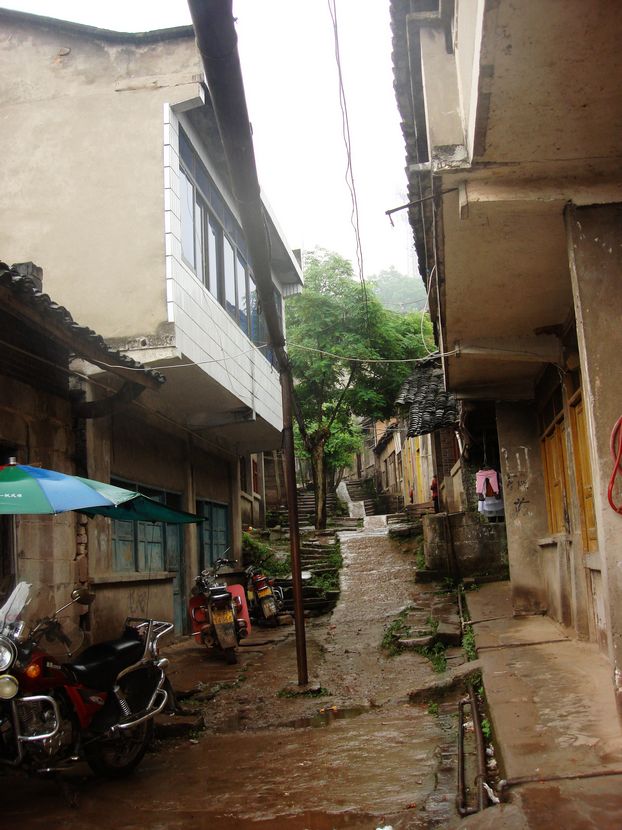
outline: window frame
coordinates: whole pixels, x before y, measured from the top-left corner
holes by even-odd
[[[252,306],[253,293],[257,298],[256,282],[250,266],[242,229],[204,165],[185,131],[180,126],[180,145],[179,164],[180,176],[187,182],[192,194],[193,259],[191,263],[184,252],[184,221],[190,221],[182,209],[180,218],[182,249],[182,260],[236,323],[243,333],[259,348],[268,342],[266,324],[260,305],[256,300],[254,312]],[[233,307],[229,308],[231,296],[227,296],[228,286],[225,255],[226,243],[231,247],[233,254],[233,292],[235,296]],[[273,283],[279,319],[283,327],[282,295],[277,285]],[[200,226],[201,254],[197,256],[197,207],[202,211]],[[274,356],[269,349],[262,351],[267,360],[274,364]],[[241,288],[244,289],[245,308],[241,308]],[[214,257],[211,256],[210,244],[214,238]],[[213,259],[216,273],[214,278]],[[245,272],[241,278],[240,269]],[[199,180],[204,181],[204,189]],[[213,237],[209,234],[213,228]]]
[[[218,502],[205,499],[196,499],[196,514],[204,517],[206,521],[199,523],[197,536],[199,567],[203,569],[210,567],[220,555],[225,558],[232,558],[229,554],[232,536],[231,529],[231,519],[232,513],[230,504],[223,502]],[[221,531],[215,527],[214,517],[216,511],[224,511],[225,520],[224,525],[225,534],[224,543],[215,544],[215,534]],[[206,529],[211,534],[207,544],[205,539]]]
[[[148,522],[111,519],[112,571],[116,573],[133,573],[146,574],[162,572],[168,572],[168,551],[171,541],[170,534],[179,533],[179,526],[164,522]],[[150,487],[133,482],[112,478],[111,484],[140,492],[176,509],[180,509],[180,494]],[[115,545],[124,541],[131,543],[131,556],[128,560],[131,567],[121,567],[122,558]],[[161,544],[161,563],[152,564],[152,551],[147,555],[148,545]],[[153,537],[157,530],[160,534],[160,540]],[[147,567],[140,567],[144,563]]]

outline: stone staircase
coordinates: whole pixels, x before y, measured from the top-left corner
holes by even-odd
[[[365,513],[367,516],[376,514],[376,511],[374,499],[369,495],[369,491],[367,485],[367,480],[359,479],[351,479],[346,481],[347,489],[352,501],[364,503]]]
[[[300,550],[301,566],[302,572],[310,572],[315,576],[323,576],[335,573],[338,569],[329,561],[331,553],[335,552],[336,544],[334,537],[323,537],[321,541],[313,539],[302,540]],[[308,579],[303,579],[303,607],[306,615],[315,616],[332,611],[339,597],[339,590],[326,591],[321,588],[310,584]],[[280,579],[276,582],[283,590],[285,611],[293,613],[294,608],[293,591],[291,579]]]
[[[315,494],[313,490],[298,490],[298,515],[300,525],[305,525],[314,526],[315,516]],[[336,511],[336,494],[328,492],[327,497],[326,509],[328,518],[334,516]]]

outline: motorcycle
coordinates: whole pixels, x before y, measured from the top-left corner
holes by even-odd
[[[216,560],[213,567],[202,571],[195,579],[195,584],[192,588],[189,609],[193,632],[191,636],[197,636],[206,647],[221,653],[229,665],[238,662],[236,649],[241,639],[247,637],[251,629],[251,625],[244,590],[240,585],[228,585],[219,573],[222,568],[235,564],[223,558]]]
[[[72,591],[70,602],[30,626],[25,610],[30,598],[30,586],[23,582],[18,584],[0,612],[0,764],[36,773],[60,772],[74,762],[86,761],[95,773],[107,777],[120,777],[133,771],[143,758],[151,739],[154,716],[161,712],[174,697],[164,670],[169,661],[158,656],[158,640],[174,627],[171,623],[152,619],[128,618],[121,638],[91,645],[74,658],[71,641],[58,615],[74,603],[90,604],[95,596],[83,588]],[[55,651],[71,659],[64,663]]]
[[[278,625],[279,615],[283,608],[284,604],[283,590],[276,585],[275,579],[264,574],[262,570],[254,565],[250,565],[245,572],[247,576],[247,598],[251,618],[260,625],[269,625],[274,626]]]

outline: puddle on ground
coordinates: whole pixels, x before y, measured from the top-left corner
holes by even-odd
[[[313,812],[309,811],[296,815],[273,818],[249,820],[245,819],[242,826],[238,817],[225,816],[210,816],[208,820],[194,825],[195,830],[210,830],[216,826],[221,830],[240,830],[241,826],[248,828],[257,828],[257,830],[340,830],[344,828],[351,830],[372,830],[383,825],[383,821],[379,822],[378,817],[370,814],[346,812],[342,813],[333,813]]]
[[[355,718],[370,711],[376,707],[363,706],[347,707],[341,708],[332,706],[322,707],[316,714],[291,720],[280,724],[280,728],[292,729],[319,728],[327,727],[336,721]],[[263,728],[261,724],[242,714],[236,713],[227,716],[219,727],[214,730],[214,734],[225,734],[240,731],[257,731]]]
[[[283,726],[290,728],[320,728],[325,727],[338,720],[355,718],[365,713],[370,711],[370,707],[364,706],[360,706],[345,708],[331,707],[321,708],[315,715],[296,719],[288,722]]]

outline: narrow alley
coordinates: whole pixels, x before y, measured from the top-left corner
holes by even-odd
[[[319,696],[295,695],[295,646],[292,626],[255,631],[237,666],[219,664],[194,643],[183,642],[170,648],[171,676],[176,688],[212,689],[207,702],[185,697],[184,706],[202,707],[205,729],[177,739],[160,741],[132,778],[124,781],[97,780],[78,768],[65,783],[17,778],[5,790],[4,820],[23,829],[59,826],[72,830],[93,826],[123,830],[146,827],[167,830],[184,827],[210,828],[262,827],[289,830],[327,830],[344,827],[368,830],[389,825],[396,829],[445,827],[455,815],[455,705],[443,704],[432,715],[425,704],[409,704],[409,691],[436,677],[427,658],[409,650],[390,657],[381,648],[384,631],[404,607],[419,607],[424,621],[438,600],[430,587],[414,585],[415,560],[409,540],[391,540],[382,517],[373,517],[365,531],[341,533],[342,570],[340,599],[332,615],[308,620],[310,677],[319,689]],[[200,679],[220,677],[217,688]],[[36,792],[38,808],[33,814],[30,801]]]

